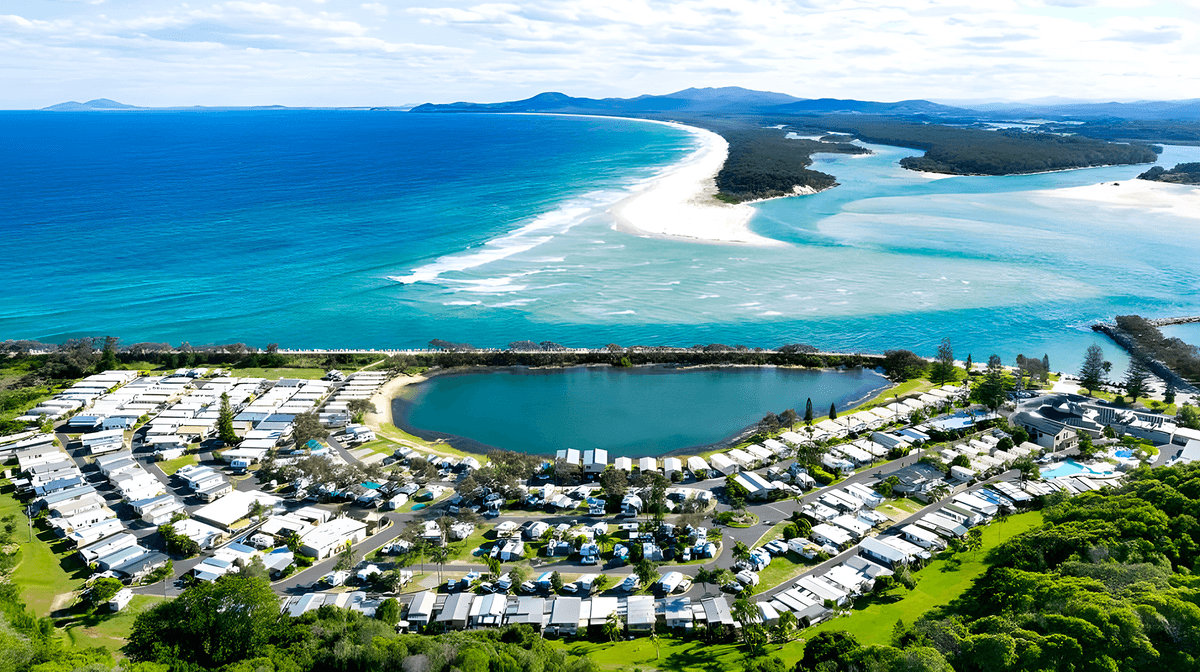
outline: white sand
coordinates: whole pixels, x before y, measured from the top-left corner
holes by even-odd
[[[1101,183],[1093,185],[1029,192],[1036,197],[1082,201],[1103,205],[1134,208],[1144,212],[1148,210],[1154,213],[1194,219],[1200,219],[1200,187],[1135,179],[1126,181]]]
[[[676,124],[669,124],[694,134],[702,141],[701,146],[686,159],[652,181],[642,190],[614,206],[611,210],[619,230],[638,235],[704,242],[764,246],[782,246],[786,243],[757,235],[750,231],[747,223],[756,211],[747,204],[725,204],[713,198],[717,192],[715,177],[723,166],[728,153],[728,143],[718,134],[698,128]]]
[[[425,381],[425,376],[409,376],[402,374],[398,374],[379,388],[370,400],[376,408],[376,412],[364,414],[364,423],[374,431],[378,433],[382,424],[393,424],[392,405],[393,399],[398,396],[400,390],[405,386]]]

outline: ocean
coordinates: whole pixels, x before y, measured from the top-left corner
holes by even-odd
[[[74,336],[113,334],[128,342],[279,344],[287,348],[420,348],[435,338],[492,347],[523,339],[579,346],[725,343],[768,347],[803,341],[823,348],[874,351],[903,346],[928,355],[948,336],[959,358],[1049,354],[1053,368],[1072,370],[1089,343],[1100,343],[1119,371],[1125,360],[1114,345],[1088,330],[1091,322],[1131,311],[1150,316],[1200,314],[1200,227],[1194,218],[1042,197],[1037,191],[1134,178],[1145,166],[1108,167],[1024,176],[929,179],[897,166],[912,150],[870,145],[870,156],[817,155],[814,168],[837,175],[840,186],[817,195],[758,203],[751,229],[790,245],[763,249],[642,238],[614,230],[606,209],[690,152],[696,140],[680,129],[622,119],[493,115],[423,115],[394,112],[281,110],[106,113],[0,112],[0,230],[10,255],[0,270],[0,337],[57,341]],[[1200,147],[1168,147],[1159,164],[1200,160]]]

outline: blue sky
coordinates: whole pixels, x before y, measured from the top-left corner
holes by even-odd
[[[1200,1],[991,0],[984,2],[786,0],[541,0],[534,2],[478,2],[295,0],[3,0],[0,4],[0,108],[36,108],[64,101],[107,97],[135,105],[391,105],[426,102],[509,100],[549,90],[594,97],[665,93],[687,87],[737,85],[807,97],[851,97],[867,99],[1022,99],[1049,96],[1106,100],[1200,98]]]

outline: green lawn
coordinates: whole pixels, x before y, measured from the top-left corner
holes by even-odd
[[[707,643],[699,639],[684,639],[669,635],[661,635],[658,647],[646,637],[638,637],[630,641],[620,641],[613,643],[601,643],[577,641],[547,640],[551,646],[565,650],[576,656],[585,656],[595,661],[601,670],[668,670],[672,672],[725,672],[741,670],[747,658],[736,643]],[[770,647],[772,654],[784,659],[787,669],[791,669],[803,654],[799,642],[792,642],[776,652],[776,646]]]
[[[487,555],[472,556],[473,552],[486,542],[494,542],[496,536],[492,531],[495,525],[477,525],[474,533],[464,540],[452,542],[447,546],[451,549],[448,561],[460,560],[477,563],[484,563]],[[486,550],[490,551],[492,543],[488,543]]]
[[[354,447],[353,450],[356,451],[366,448],[376,453],[381,453],[387,455],[392,455],[399,446],[397,443],[381,439],[376,440],[364,443]]]
[[[910,515],[917,512],[926,505],[911,498],[900,498],[902,499],[887,500],[875,509],[877,511],[896,520],[906,518]]]
[[[73,645],[78,648],[86,648],[101,646],[115,651],[124,645],[138,614],[151,608],[165,599],[161,596],[135,595],[125,609],[117,613],[107,613],[84,617],[65,626],[65,633]]]
[[[777,538],[781,538],[783,530],[786,526],[794,523],[786,519],[777,523],[766,531],[760,537],[750,548],[756,548]]]
[[[64,539],[59,538],[52,532],[33,527],[33,542],[29,541],[28,524],[23,507],[13,496],[13,487],[4,481],[4,485],[0,492],[0,517],[16,514],[19,532],[12,539],[20,545],[20,562],[11,575],[13,583],[21,588],[23,599],[37,616],[48,616],[53,610],[68,607],[74,600],[73,593],[81,587],[84,579],[90,573]]]
[[[772,560],[771,564],[759,573],[760,583],[755,589],[756,593],[760,593],[792,580],[811,567],[820,564],[818,560],[807,560],[792,551],[782,556],[777,556]]]
[[[292,378],[318,380],[325,376],[326,370],[322,368],[294,368],[290,367],[270,368],[247,367],[230,369],[232,375],[236,377],[257,378],[262,378],[270,380],[278,380],[282,378]]]
[[[977,577],[983,574],[987,567],[982,560],[989,550],[1001,542],[1041,524],[1043,515],[1039,512],[1029,512],[1011,516],[1005,523],[992,523],[983,529],[983,548],[978,551],[961,554],[963,561],[958,570],[947,570],[947,560],[935,560],[914,575],[919,579],[916,589],[906,594],[903,588],[896,592],[903,598],[891,603],[878,603],[868,598],[861,598],[855,606],[850,616],[831,620],[805,632],[808,634],[831,630],[845,630],[855,635],[861,644],[889,644],[893,626],[899,618],[910,624],[931,608],[946,604],[961,595]]]
[[[162,470],[165,475],[170,476],[174,474],[185,466],[197,464],[198,460],[196,454],[187,454],[175,459],[162,461],[156,463],[158,467]]]

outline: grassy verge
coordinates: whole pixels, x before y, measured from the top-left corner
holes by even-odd
[[[12,582],[21,589],[23,599],[34,613],[40,616],[46,616],[73,603],[74,593],[80,589],[84,580],[90,573],[64,539],[59,538],[53,532],[33,527],[33,540],[30,541],[28,522],[22,505],[13,497],[13,487],[5,482],[0,492],[0,517],[15,515],[18,529],[12,540],[20,545],[20,561],[11,576]]]
[[[139,614],[153,607],[165,599],[161,596],[135,595],[130,602],[121,612],[90,615],[66,625],[65,630],[67,636],[76,648],[87,648],[99,646],[115,651],[124,645],[136,618]]]
[[[237,377],[256,378],[262,378],[270,380],[278,380],[282,378],[292,378],[318,380],[325,376],[326,370],[322,368],[294,368],[290,367],[268,368],[249,367],[230,369],[232,375]]]
[[[193,454],[187,454],[178,458],[157,462],[157,466],[162,470],[165,475],[170,476],[174,474],[184,467],[190,465],[198,464],[197,456]]]
[[[587,657],[594,661],[601,670],[668,670],[672,672],[714,672],[742,669],[747,658],[736,643],[711,644],[699,639],[685,639],[662,634],[657,645],[646,637],[612,643],[604,643],[552,640],[547,640],[551,646],[565,650],[574,655]],[[790,660],[785,658],[785,664],[788,670],[799,660],[802,651],[797,643],[786,645],[792,649]]]
[[[387,455],[392,455],[399,446],[397,443],[381,439],[375,440],[361,444],[352,448],[350,452],[355,452],[364,449],[368,449],[376,453],[381,453]]]
[[[756,548],[782,535],[783,530],[787,525],[792,524],[792,521],[786,519],[777,523],[766,531],[750,548]]]
[[[442,442],[431,442],[406,432],[390,423],[382,423],[376,431],[377,436],[417,447],[426,451],[442,455],[461,457],[470,456],[480,461],[484,465],[487,461],[485,456],[460,450]]]
[[[1011,516],[1005,523],[992,523],[983,529],[983,547],[978,551],[961,554],[962,564],[958,569],[952,569],[946,560],[935,560],[926,568],[915,573],[919,580],[914,591],[898,591],[900,599],[884,603],[867,596],[859,599],[848,617],[836,618],[806,632],[809,636],[820,631],[843,630],[850,632],[863,644],[889,644],[893,626],[899,618],[910,624],[931,608],[946,604],[961,595],[977,577],[983,574],[987,567],[983,560],[989,550],[1005,540],[1041,524],[1042,516],[1040,512],[1029,512]]]

